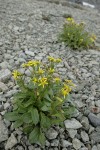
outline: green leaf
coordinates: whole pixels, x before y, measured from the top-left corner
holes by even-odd
[[[32,130],[33,126],[31,125],[27,125],[26,127],[26,124],[23,128],[23,132],[27,134],[30,134],[28,133],[32,132]]]
[[[31,113],[28,113],[28,112],[24,114],[23,113],[22,118],[24,123],[31,123],[32,121]]]
[[[9,112],[5,114],[4,117],[6,119],[10,121],[15,121],[19,119],[19,116],[17,112]]]
[[[14,128],[18,128],[19,127],[23,124],[23,120],[20,119],[20,120],[15,121],[13,125]]]
[[[30,143],[37,143],[39,140],[39,136],[40,132],[38,127],[35,127],[31,133],[29,135],[29,139]]]
[[[43,111],[49,111],[50,109],[51,108],[45,105],[40,109]]]
[[[43,97],[46,98],[48,101],[52,101],[51,100],[48,94],[47,94]]]
[[[44,133],[40,130],[39,139],[40,144],[43,146],[45,143],[46,138],[45,137]]]
[[[30,110],[33,123],[36,125],[39,121],[39,114],[37,109],[35,108],[31,108],[31,110]]]
[[[45,128],[50,128],[51,124],[51,120],[43,113],[41,112],[40,114],[41,118],[41,122],[40,122],[42,127]]]

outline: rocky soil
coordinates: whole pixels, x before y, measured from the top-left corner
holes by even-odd
[[[58,43],[57,40],[58,33],[61,31],[66,15],[72,15],[76,21],[84,21],[87,25],[87,27],[90,32],[94,32],[97,36],[97,40],[96,45],[100,47],[100,15],[97,10],[91,9],[76,5],[70,5],[66,2],[60,3],[52,3],[44,1],[28,0],[0,0],[0,150],[100,150],[100,84],[100,51],[94,49],[79,51],[72,51],[69,47],[65,47],[63,43]],[[45,62],[48,55],[62,58],[63,62],[57,67],[62,78],[67,78],[72,80],[77,85],[76,89],[72,93],[72,102],[76,105],[77,111],[73,116],[72,120],[64,120],[65,128],[57,127],[51,127],[46,136],[47,138],[44,148],[36,144],[31,145],[27,139],[26,135],[24,135],[20,129],[13,129],[13,124],[3,118],[5,112],[12,110],[12,106],[11,102],[13,98],[13,94],[17,92],[18,88],[13,79],[11,73],[15,69],[20,69],[21,72],[25,72],[29,76],[29,72],[22,69],[20,65],[28,60],[35,59],[40,60]]]

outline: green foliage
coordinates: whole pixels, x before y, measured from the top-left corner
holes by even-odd
[[[61,33],[59,35],[59,40],[60,42],[64,42],[67,45],[73,49],[79,49],[79,50],[91,47],[91,49],[94,45],[94,41],[95,43],[96,36],[92,34],[92,35],[88,32],[85,30],[85,24],[83,22],[79,23],[79,24],[75,22],[73,18],[67,18],[67,20],[65,24],[63,25],[63,29]]]
[[[69,107],[68,108],[64,107],[65,108],[62,107],[65,102],[67,102],[67,99],[71,90],[71,89],[74,85],[71,80],[67,80],[63,81],[58,77],[54,77],[54,73],[58,71],[56,71],[56,64],[60,62],[61,61],[60,59],[56,59],[52,57],[48,57],[49,61],[48,65],[43,64],[37,61],[30,61],[22,66],[30,70],[31,72],[30,80],[27,83],[25,79],[27,76],[24,74],[22,74],[16,70],[13,72],[13,76],[16,80],[20,88],[20,92],[17,93],[14,97],[13,105],[13,109],[12,112],[9,112],[5,114],[5,119],[7,119],[14,122],[13,123],[14,128],[17,128],[21,126],[23,128],[23,132],[27,134],[31,143],[39,143],[44,146],[45,140],[45,132],[49,129],[51,125],[57,124],[58,125],[60,124],[73,113],[73,109]],[[31,66],[31,71],[30,69]]]

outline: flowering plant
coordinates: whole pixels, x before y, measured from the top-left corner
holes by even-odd
[[[73,113],[73,106],[68,107],[70,106],[63,107],[64,102],[66,101],[71,90],[74,85],[71,80],[66,80],[62,81],[58,76],[56,78],[54,74],[57,72],[56,68],[56,64],[57,64],[62,61],[61,60],[60,58],[56,59],[52,57],[48,57],[48,61],[50,61],[46,65],[41,62],[32,60],[22,65],[25,68],[30,70],[31,74],[28,82],[25,80],[26,78],[25,74],[21,74],[20,72],[16,70],[12,73],[14,78],[17,82],[20,88],[20,91],[15,95],[13,105],[13,111],[5,114],[5,118],[11,121],[14,121],[13,126],[16,128],[22,126],[24,132],[28,134],[29,140],[32,143],[40,143],[42,146],[45,142],[45,134],[44,134],[48,128],[52,125],[58,125],[66,119],[71,113],[71,109]]]
[[[93,34],[89,34],[89,32],[85,31],[85,24],[83,22],[79,23],[76,23],[74,19],[72,18],[67,18],[67,19],[63,27],[62,33],[60,33],[59,37],[59,41],[63,42],[67,45],[74,49],[81,49],[86,48],[93,47],[96,39],[96,36]]]

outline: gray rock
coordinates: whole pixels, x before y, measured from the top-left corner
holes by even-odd
[[[5,61],[1,63],[0,62],[0,67],[3,69],[7,69],[9,65],[10,64],[6,61]]]
[[[72,145],[72,143],[66,140],[62,140],[61,144],[63,148],[68,147]]]
[[[99,150],[96,148],[98,147],[94,145],[92,148],[92,150]]]
[[[5,81],[11,77],[11,71],[7,69],[2,69],[0,72],[0,81]]]
[[[93,132],[90,136],[91,140],[96,141],[94,142],[99,143],[100,141],[100,131],[98,132]]]
[[[51,142],[51,146],[54,147],[58,147],[59,143],[59,140],[55,139]]]
[[[30,56],[34,56],[33,57],[35,56],[34,52],[26,50],[25,53],[26,54]]]
[[[83,141],[84,142],[88,142],[89,141],[89,137],[87,133],[85,131],[81,131],[81,137]]]
[[[17,144],[17,140],[14,135],[13,132],[10,137],[9,137],[5,146],[5,150],[11,149],[13,146]]]
[[[2,142],[8,139],[8,130],[6,126],[5,125],[1,119],[0,121],[0,142]]]
[[[3,82],[0,82],[0,91],[5,92],[9,89],[8,88]]]
[[[100,107],[100,100],[96,101],[95,102],[96,106],[99,107]]]
[[[91,112],[88,116],[89,120],[94,127],[100,126],[100,118],[99,118],[95,115],[92,113]]]
[[[46,137],[51,140],[51,139],[55,139],[57,137],[58,133],[57,131],[52,128],[50,128],[46,134]]]
[[[66,130],[68,131],[70,137],[73,139],[77,133],[77,130],[71,129]]]
[[[64,122],[66,129],[78,129],[82,127],[81,123],[75,119],[73,118],[70,120],[65,120]]]
[[[11,105],[7,102],[4,104],[4,108],[5,110],[9,108],[10,106]]]
[[[80,149],[82,144],[81,144],[80,140],[79,140],[75,138],[76,139],[73,139],[72,143],[74,148],[76,149],[74,150],[76,150]]]
[[[81,123],[86,130],[90,129],[89,128],[89,121],[87,117],[83,116]]]

